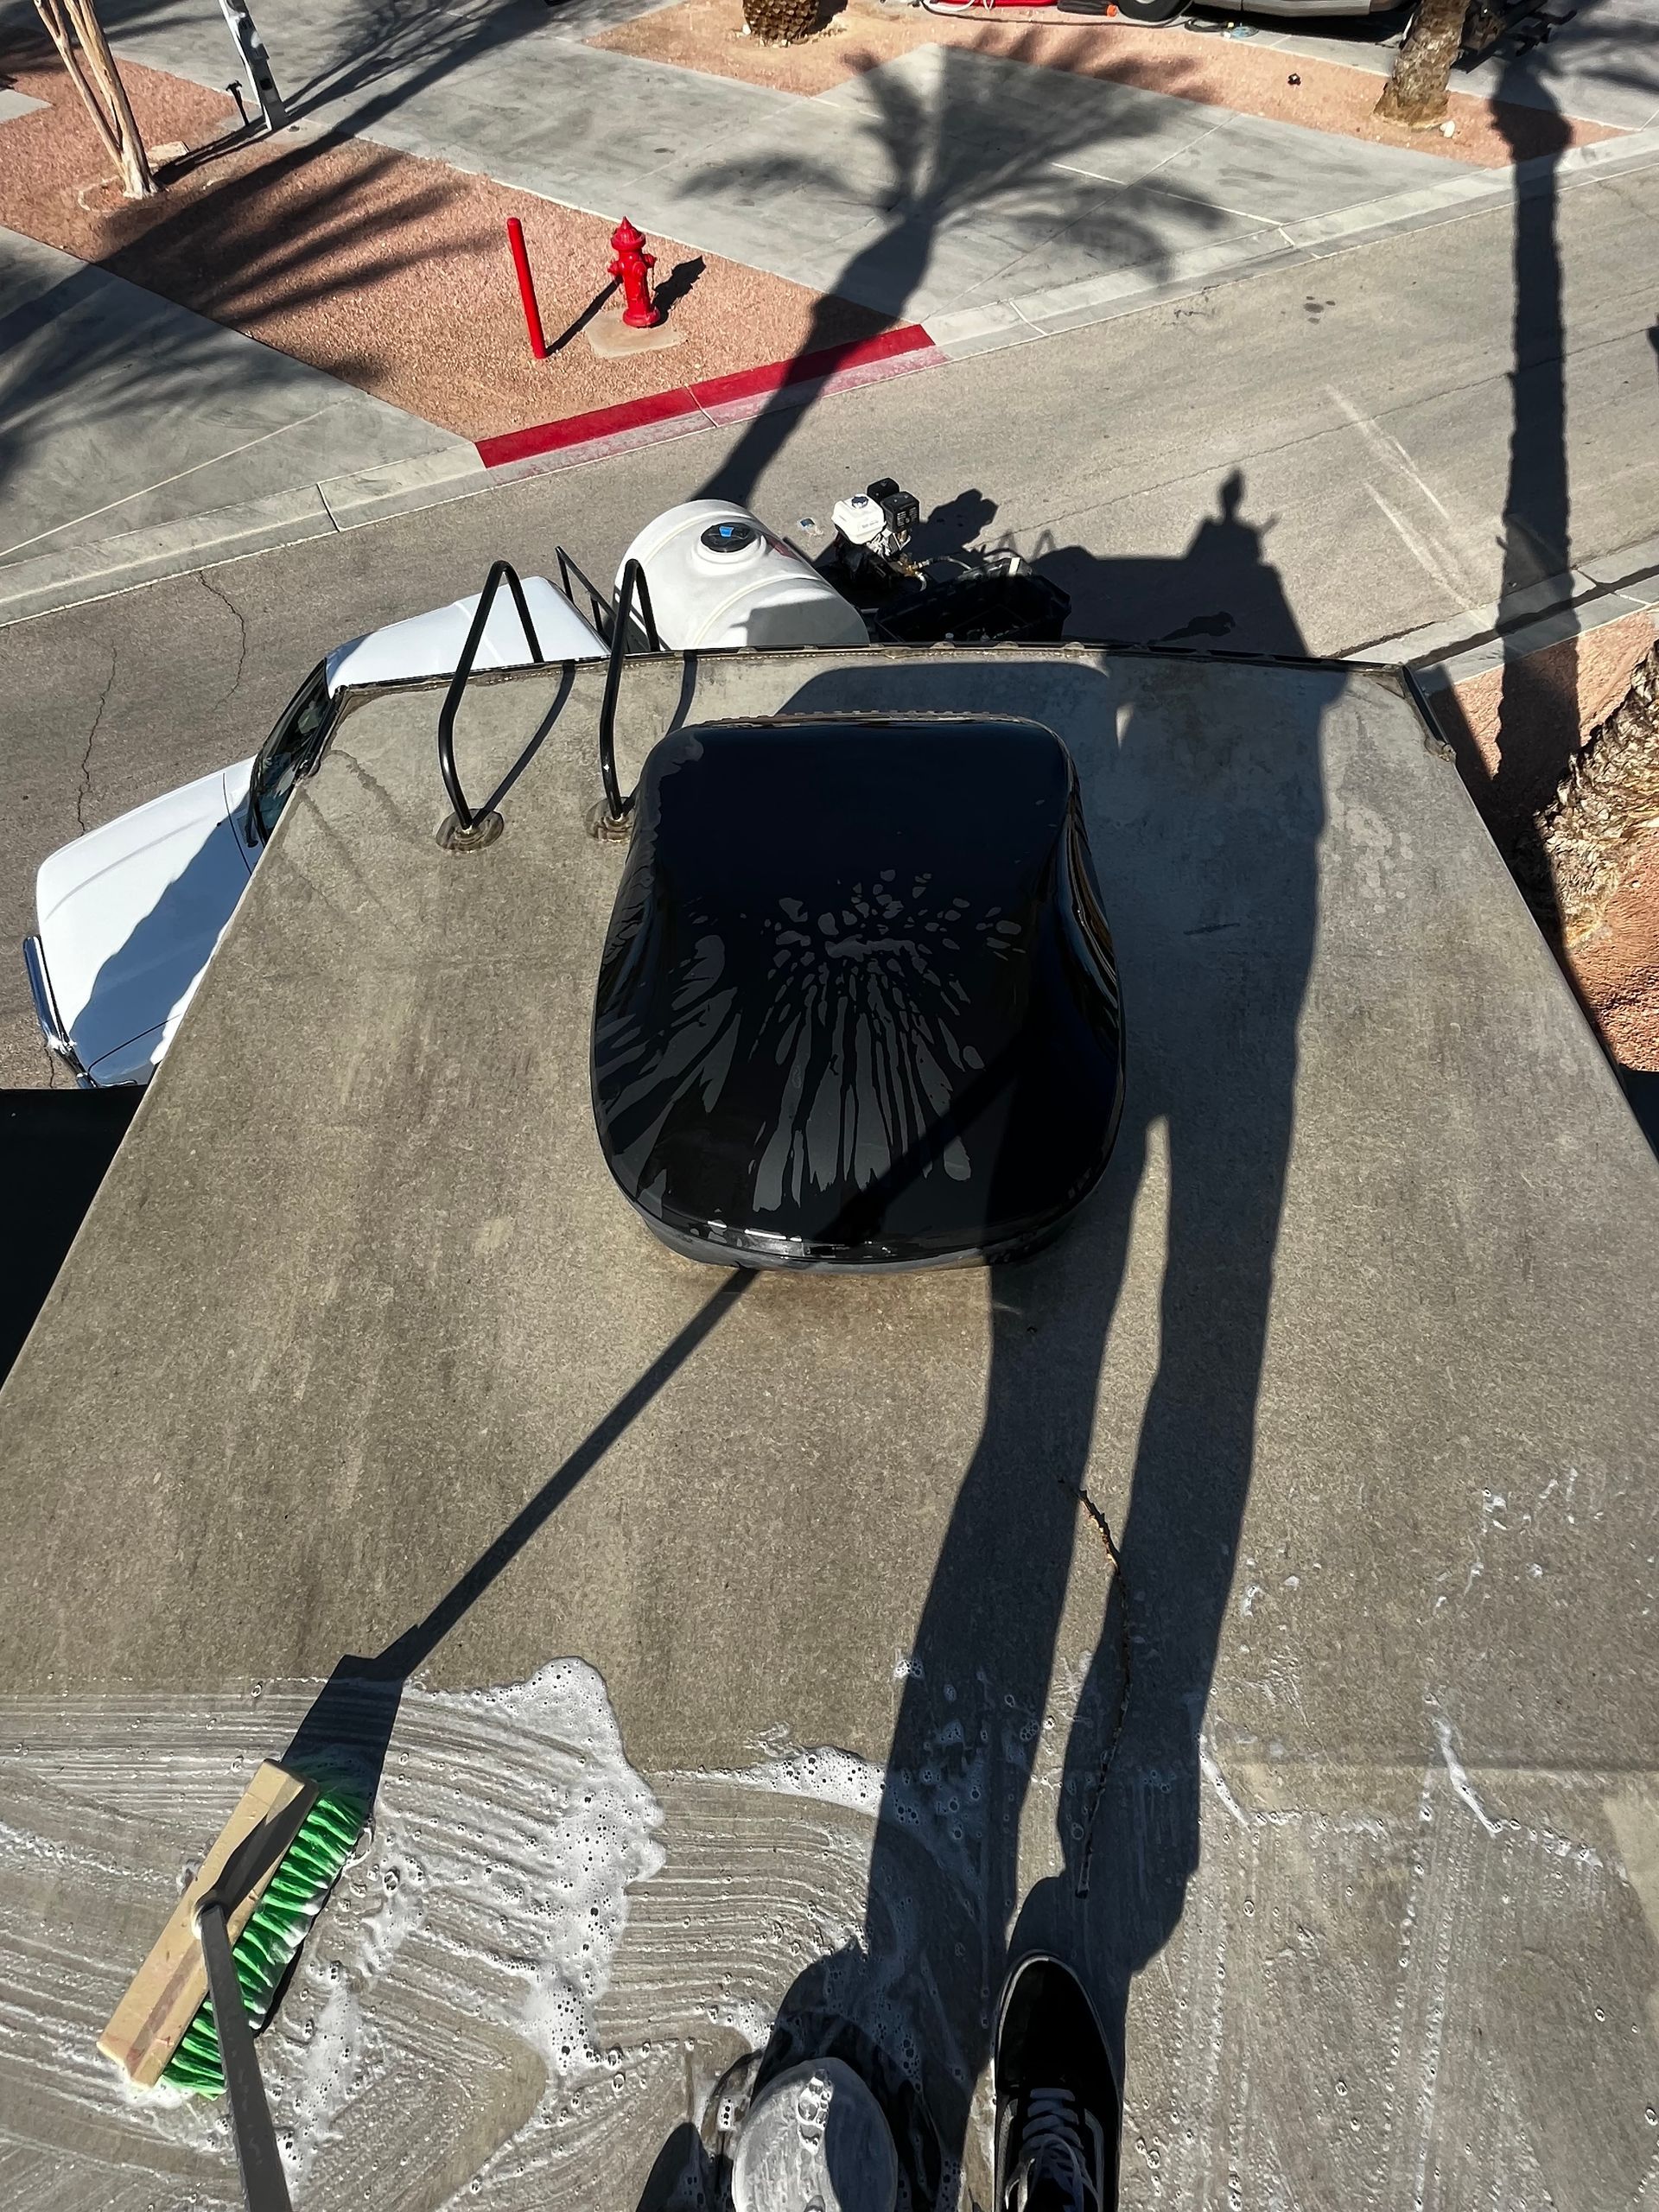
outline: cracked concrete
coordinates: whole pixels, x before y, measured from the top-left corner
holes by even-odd
[[[248,588],[255,571],[241,569],[234,589],[222,575],[201,590],[195,575],[167,579],[144,590],[0,631],[0,697],[4,699],[10,802],[0,821],[0,1088],[38,1086],[45,1079],[18,941],[35,926],[35,872],[47,855],[79,834],[257,748],[308,668],[315,664],[314,626],[332,617],[315,605],[273,606]],[[240,614],[245,626],[233,640],[229,621]],[[393,600],[388,613],[416,611]]]
[[[231,614],[238,627],[238,644],[235,664],[229,684],[218,696],[214,703],[220,706],[233,697],[240,684],[248,652],[248,636],[246,619],[230,597],[228,592],[206,570],[196,572],[196,582]]]
[[[92,721],[80,765],[79,778],[74,798],[74,811],[78,834],[85,836],[91,826],[86,821],[85,809],[92,787],[92,764],[94,747],[116,680],[118,660],[117,650],[111,645],[108,674]]]

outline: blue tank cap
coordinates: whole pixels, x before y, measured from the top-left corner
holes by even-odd
[[[758,532],[751,524],[737,520],[728,520],[711,524],[702,532],[701,540],[702,546],[715,553],[733,553],[745,550],[757,541]]]

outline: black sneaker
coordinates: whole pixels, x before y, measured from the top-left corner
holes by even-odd
[[[1122,2099],[1107,2045],[1092,2004],[1071,1970],[1052,1957],[1033,1954],[1022,1960],[1007,1978],[999,2010],[993,2073],[995,2109],[995,2212],[1116,2212]]]

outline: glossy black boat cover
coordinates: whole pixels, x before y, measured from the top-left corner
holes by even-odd
[[[889,1268],[1000,1257],[1042,1240],[1081,1202],[1105,1166],[1122,1108],[1122,1043],[1116,980],[1068,751],[1037,723],[997,719],[827,717],[689,727],[658,743],[645,763],[599,979],[591,1073],[597,1129],[612,1175],[653,1229],[677,1249],[721,1265]]]

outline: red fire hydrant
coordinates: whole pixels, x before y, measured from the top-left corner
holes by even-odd
[[[649,272],[655,265],[655,257],[643,251],[645,238],[625,216],[610,240],[615,253],[607,272],[622,284],[625,298],[622,321],[630,327],[641,329],[657,327],[664,319],[663,311],[654,304],[651,294]]]

